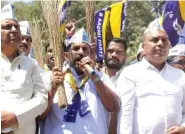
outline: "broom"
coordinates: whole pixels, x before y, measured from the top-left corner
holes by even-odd
[[[62,46],[61,39],[62,37],[60,31],[59,17],[57,8],[58,2],[55,0],[51,0],[49,1],[41,1],[42,10],[47,23],[49,32],[50,42],[53,46],[53,53],[55,61],[55,66],[59,67],[62,71],[62,67],[63,65],[64,59],[62,55],[64,51]],[[63,88],[63,83],[57,85],[58,97],[58,104],[59,108],[65,108],[67,105],[67,99],[65,93],[64,86]]]
[[[38,62],[40,66],[43,66],[43,49],[41,39],[42,34],[41,36],[41,31],[38,21],[33,21],[30,25],[30,29],[31,33],[32,41],[34,52],[34,57]]]

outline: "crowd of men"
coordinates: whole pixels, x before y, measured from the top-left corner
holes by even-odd
[[[52,44],[47,43],[45,49],[46,54],[44,67],[40,67],[37,61],[29,56],[31,49],[32,39],[30,34],[21,29],[21,22],[13,18],[1,18],[1,119],[1,134],[185,134],[185,44],[178,44],[172,48],[168,36],[163,28],[156,24],[147,28],[143,35],[142,41],[138,50],[137,57],[130,65],[126,66],[125,62],[127,58],[127,44],[125,40],[121,38],[114,38],[108,43],[105,50],[104,63],[103,67],[97,65],[95,58],[94,42],[89,42],[88,36],[83,28],[77,31],[73,22],[66,25],[66,38],[63,55],[65,59],[64,67],[69,68],[63,73],[63,69],[55,66],[55,60],[52,53]],[[68,104],[66,108],[58,108],[57,85],[63,83]],[[89,73],[84,66],[88,65],[95,70],[95,74]]]

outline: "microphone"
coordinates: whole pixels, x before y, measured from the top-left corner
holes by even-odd
[[[88,72],[89,73],[92,75],[95,75],[97,73],[95,71],[90,65],[86,64],[85,63],[84,67]]]

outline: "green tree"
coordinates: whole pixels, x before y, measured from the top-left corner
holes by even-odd
[[[134,59],[136,55],[138,47],[142,40],[142,35],[145,29],[152,20],[154,20],[155,16],[155,14],[151,12],[152,7],[151,2],[147,1],[129,1],[127,8],[126,18],[125,23],[125,30],[123,35],[124,35],[128,43],[128,57],[129,55],[128,61],[130,61]]]

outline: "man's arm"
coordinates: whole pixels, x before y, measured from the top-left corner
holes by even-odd
[[[43,115],[38,116],[37,119],[40,120],[44,120],[47,116],[51,110],[53,102],[54,97],[57,91],[57,84],[65,82],[64,81],[64,75],[58,67],[53,67],[52,72],[51,71],[49,75],[50,79],[50,82],[47,82],[51,84],[51,90],[49,90],[48,95],[48,105],[46,109],[42,114]]]
[[[117,134],[117,121],[118,121],[117,117],[117,113],[111,113],[111,116],[109,125],[108,134]]]
[[[173,126],[171,127],[167,130],[168,134],[185,134],[185,82],[184,84],[185,80],[185,75],[183,72],[183,77],[181,82],[183,91],[183,96],[182,109],[183,107],[182,114],[182,122],[180,126]]]
[[[182,106],[183,104],[183,110],[182,115],[183,113],[183,119],[181,125],[181,126],[185,127],[185,78],[185,74],[183,75],[184,77],[183,76],[184,79],[182,80],[183,86],[182,85],[183,91],[183,101]]]
[[[104,106],[107,110],[107,111],[112,112],[118,112],[120,108],[120,99],[117,94],[112,90],[115,90],[110,88],[112,87],[109,87],[102,81],[101,80],[95,81],[96,77],[100,77],[98,76],[92,76],[91,78],[94,83],[95,86],[98,94],[100,98],[100,99]]]
[[[118,121],[117,124],[117,134],[132,134],[133,128],[133,114],[135,102],[136,97],[135,94],[135,82],[126,76],[129,76],[129,70],[124,69],[120,75],[117,81],[116,88],[120,91],[121,101],[121,105],[120,110],[117,117]]]
[[[88,57],[84,57],[79,64],[81,69],[85,74],[89,75],[89,76],[93,82],[96,88],[98,94],[102,103],[107,110],[107,111],[112,112],[118,112],[120,107],[120,99],[117,94],[113,92],[115,91],[109,87],[101,80],[100,79],[99,75],[98,74],[96,75],[92,75],[83,67],[87,64],[93,68],[94,68],[95,64],[93,60],[91,59],[93,58],[91,58],[87,56]]]
[[[48,101],[47,98],[47,91],[45,86],[44,81],[42,77],[43,73],[42,74],[41,68],[35,60],[35,65],[33,69],[32,77],[33,85],[33,95],[31,99],[19,105],[13,112],[16,116],[18,122],[18,126],[19,128],[23,127],[31,121],[34,120],[37,116],[42,114],[46,108],[47,106]]]

